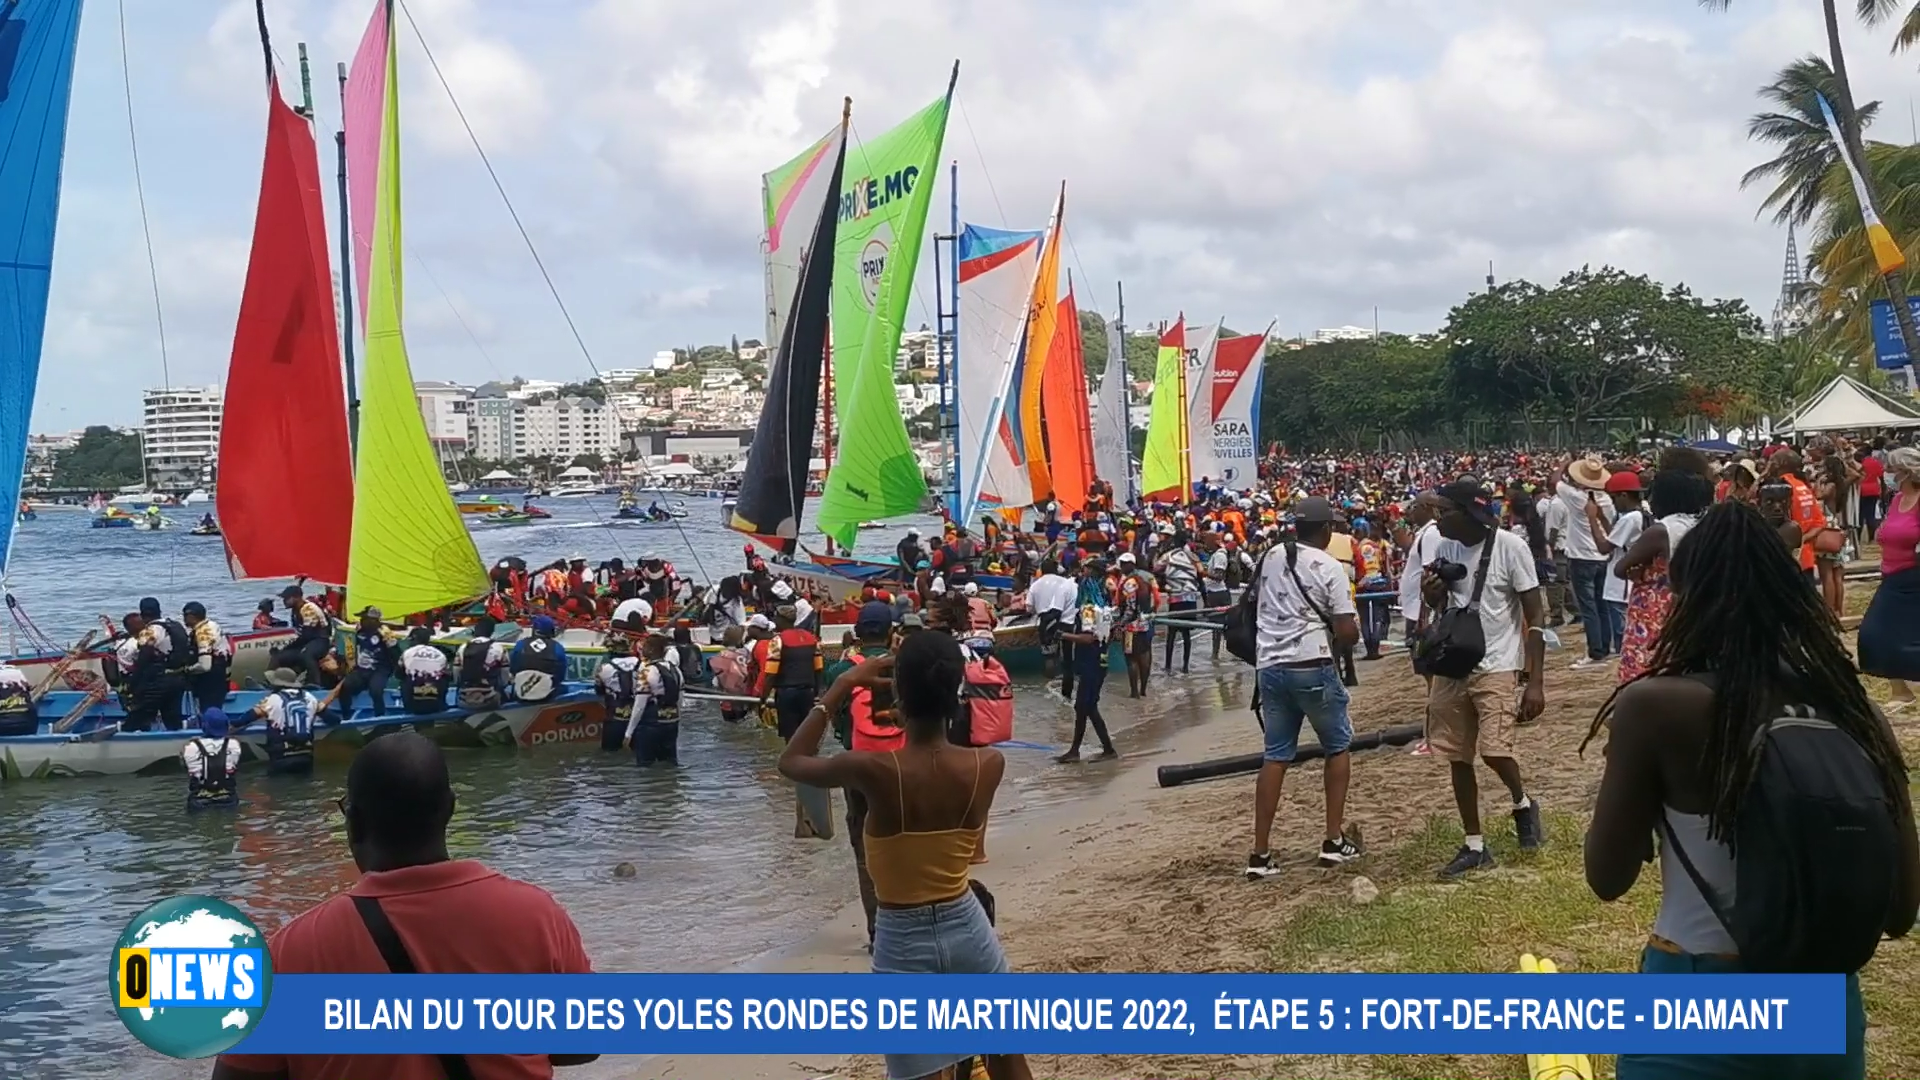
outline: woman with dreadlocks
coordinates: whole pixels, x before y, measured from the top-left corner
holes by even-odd
[[[1822,945],[1861,926],[1867,928],[1866,956],[1879,933],[1900,938],[1912,928],[1920,901],[1920,868],[1905,764],[1886,720],[1870,703],[1835,621],[1766,520],[1745,504],[1726,501],[1706,514],[1671,561],[1672,606],[1643,676],[1616,691],[1597,715],[1587,741],[1609,726],[1605,769],[1585,845],[1586,878],[1595,895],[1608,902],[1626,893],[1655,853],[1652,837],[1659,836],[1661,904],[1640,964],[1643,973],[1672,974],[1780,970],[1756,955],[1743,965],[1734,930],[1755,918],[1798,917]],[[1863,1076],[1865,1019],[1856,970],[1866,960],[1803,958],[1797,969],[1846,973],[1846,1054],[1838,1057],[1658,1057],[1622,1055],[1616,1070],[1620,1080],[1775,1078],[1782,1080],[1849,1080]],[[1756,798],[1762,815],[1783,806],[1773,774],[1805,760],[1809,739],[1859,787],[1843,805],[1865,808],[1855,837],[1814,837],[1815,823],[1788,835],[1798,846],[1755,845],[1751,865],[1735,869],[1750,856],[1736,836],[1758,836],[1754,814],[1741,813]],[[1846,860],[1846,888],[1807,894],[1790,910],[1739,908],[1762,894],[1748,886],[1784,865],[1813,867],[1831,877],[1835,853]],[[1791,742],[1774,723],[1795,714]],[[1870,834],[1884,842],[1871,853],[1856,838]],[[1844,919],[1822,903],[1852,905]],[[1762,774],[1761,758],[1780,754]]]

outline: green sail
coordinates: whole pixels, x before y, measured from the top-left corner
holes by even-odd
[[[474,545],[447,488],[418,407],[402,331],[399,126],[395,57],[390,47],[366,306],[366,337],[347,592],[350,605],[378,607],[387,620],[474,599],[488,590],[488,579]]]
[[[836,244],[832,323],[836,431],[835,455],[817,515],[819,529],[850,550],[860,522],[917,512],[928,490],[912,449],[894,389],[894,365],[930,205],[952,90],[948,93],[896,127],[865,143],[848,145]]]

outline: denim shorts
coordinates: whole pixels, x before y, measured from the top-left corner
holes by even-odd
[[[1011,970],[993,927],[972,890],[949,902],[907,909],[880,908],[876,913],[871,968],[875,974],[1007,974]],[[885,1054],[888,1080],[907,1080],[927,1076],[973,1056],[962,1053]]]
[[[1352,727],[1348,711],[1349,695],[1332,661],[1314,667],[1298,668],[1275,665],[1261,668],[1258,677],[1265,742],[1263,757],[1268,762],[1287,763],[1294,760],[1302,721],[1309,723],[1328,757],[1346,751],[1352,740]]]
[[[1858,1080],[1865,1076],[1865,1040],[1866,1018],[1857,974],[1846,976],[1844,995],[1846,1043],[1843,1055],[1621,1055],[1616,1062],[1618,1080]],[[1643,951],[1641,972],[1651,974],[1730,974],[1742,972],[1737,961],[1713,957],[1668,953],[1650,946]]]

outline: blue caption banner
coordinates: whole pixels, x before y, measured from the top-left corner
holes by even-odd
[[[1487,975],[660,975],[287,975],[277,977],[267,1014],[237,1053],[691,1053],[695,1054],[940,1052],[1077,1054],[1440,1053],[1842,1053],[1845,1045],[1842,975],[1672,976],[1627,974]]]

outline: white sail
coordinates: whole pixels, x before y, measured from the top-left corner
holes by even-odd
[[[1106,324],[1108,355],[1093,406],[1093,440],[1096,476],[1112,484],[1118,501],[1131,499],[1131,491],[1127,373],[1123,333],[1118,320],[1111,320]]]
[[[1217,322],[1209,326],[1189,328],[1186,339],[1186,394],[1189,483],[1197,484],[1205,480],[1216,483],[1220,480],[1220,465],[1214,453],[1213,434],[1213,409],[1214,355],[1221,324]]]
[[[1016,461],[1012,440],[1003,433],[1009,420],[1008,400],[1022,356],[1029,298],[1039,265],[1042,231],[1013,231],[966,225],[959,239],[959,292],[957,402],[958,447],[956,487],[959,493],[960,521],[971,521],[980,511],[1031,503],[1031,483],[1023,462]]]

